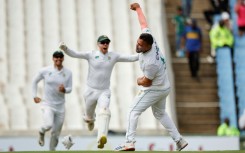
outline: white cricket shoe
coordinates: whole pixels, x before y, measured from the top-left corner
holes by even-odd
[[[39,132],[39,144],[40,146],[44,146],[45,140],[44,142],[45,133],[43,133]]]
[[[98,143],[97,147],[101,149],[103,149],[105,144],[107,143],[107,137],[103,135],[104,136],[101,136],[98,142]]]
[[[181,139],[177,142],[176,143],[176,148],[177,146],[176,150],[178,151],[181,151],[183,149],[188,145],[187,140],[186,142],[183,138],[179,138]]]
[[[135,141],[128,141],[125,143],[120,145],[113,150],[115,151],[135,151],[135,144],[134,146]]]

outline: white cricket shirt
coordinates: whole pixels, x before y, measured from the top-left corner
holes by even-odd
[[[45,105],[47,105],[51,107],[61,111],[64,110],[65,97],[65,93],[60,92],[59,90],[59,86],[62,84],[64,85],[66,93],[70,93],[72,90],[72,72],[66,68],[64,67],[60,70],[59,70],[53,66],[49,66],[41,69],[35,77],[34,77],[32,85],[32,94],[33,98],[36,97],[37,97],[37,86],[39,81],[44,80],[44,99],[42,100],[42,104]]]
[[[85,59],[88,61],[89,66],[87,80],[87,85],[92,88],[100,90],[109,89],[110,85],[110,79],[111,75],[114,65],[118,62],[133,62],[138,60],[138,54],[130,55],[123,55],[113,52],[108,52],[104,54],[100,51],[96,50],[98,51],[79,52],[68,49],[64,52],[68,55],[72,57],[78,58]]]
[[[166,66],[166,62],[162,52],[160,50],[155,40],[155,38],[151,49],[151,50],[145,53],[140,53],[139,55],[139,59],[140,67],[145,77],[149,78],[148,79],[152,80],[152,84],[150,87],[146,87],[140,86],[140,89],[143,90],[151,89],[154,90],[164,90],[170,88],[170,83],[167,74]],[[142,33],[147,33],[151,34],[149,29],[147,28],[146,28],[142,30]]]

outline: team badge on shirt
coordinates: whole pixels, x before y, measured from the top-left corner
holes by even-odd
[[[98,59],[99,57],[100,56],[95,56],[95,59]]]

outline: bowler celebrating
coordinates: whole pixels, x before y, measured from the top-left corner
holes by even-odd
[[[123,144],[115,148],[116,151],[134,151],[135,147],[134,142],[135,144],[136,127],[137,129],[138,118],[147,108],[151,107],[154,117],[164,126],[171,136],[176,143],[178,152],[179,151],[186,147],[188,144],[182,137],[178,131],[173,121],[169,117],[165,110],[166,98],[170,91],[170,83],[168,79],[166,67],[165,59],[156,42],[152,36],[149,29],[144,15],[138,3],[133,3],[135,4],[131,4],[131,9],[137,12],[138,17],[142,32],[137,41],[136,48],[136,52],[139,53],[139,59],[140,67],[144,75],[136,80],[141,89],[139,93],[135,98],[133,103],[130,108],[128,116],[128,123],[126,131],[126,142]]]

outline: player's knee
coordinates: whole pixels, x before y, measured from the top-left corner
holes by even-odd
[[[129,120],[133,119],[138,118],[138,115],[139,117],[142,113],[143,112],[132,110],[128,113],[128,118]]]
[[[44,126],[45,131],[49,131],[52,127],[52,124],[48,124]]]
[[[111,112],[109,108],[105,107],[103,107],[99,108],[98,116],[99,115],[106,115],[111,116]]]
[[[154,117],[158,120],[159,120],[165,115],[165,111],[161,111],[163,112],[153,112]]]

